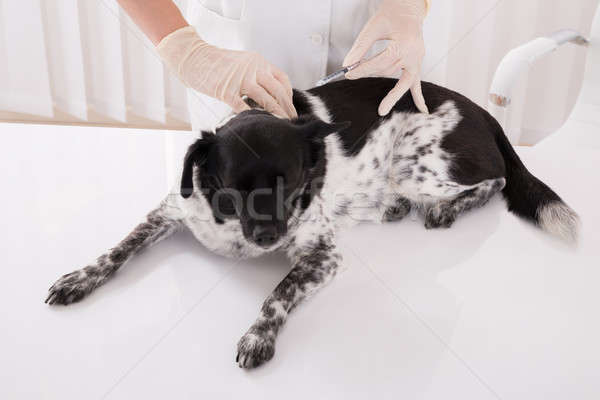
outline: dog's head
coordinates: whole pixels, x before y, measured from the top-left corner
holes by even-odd
[[[222,220],[233,218],[239,219],[246,239],[264,248],[273,247],[287,232],[289,219],[296,207],[302,207],[320,187],[311,183],[319,175],[317,171],[324,168],[324,138],[330,134],[349,128],[350,123],[329,124],[320,120],[300,118],[292,121],[277,118],[266,112],[254,110],[241,113],[217,130],[217,134],[206,133],[190,147],[185,158],[180,194],[187,199],[194,192],[194,183],[199,183],[203,192],[207,195],[216,218]],[[194,182],[194,165],[198,170],[198,181]]]

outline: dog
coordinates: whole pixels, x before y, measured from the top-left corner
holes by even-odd
[[[248,258],[275,251],[286,251],[293,268],[265,301],[256,320],[238,342],[236,362],[243,368],[257,367],[274,357],[276,337],[292,309],[331,280],[341,266],[342,258],[336,246],[336,231],[362,221],[384,222],[401,220],[413,209],[424,217],[425,228],[448,228],[461,213],[484,205],[495,194],[502,192],[509,210],[550,233],[572,242],[577,238],[578,216],[559,196],[527,170],[493,117],[462,95],[431,83],[423,82],[422,90],[431,114],[419,113],[409,92],[401,99],[387,116],[381,118],[376,112],[379,101],[395,86],[395,79],[368,78],[353,81],[343,80],[305,91],[294,90],[293,100],[299,116],[293,120],[281,119],[257,108],[234,116],[211,132],[206,132],[189,147],[184,161],[181,180],[169,196],[118,245],[84,268],[63,276],[50,288],[46,303],[66,305],[80,300],[104,283],[138,251],[157,242],[186,226],[202,244],[212,251],[227,257]]]

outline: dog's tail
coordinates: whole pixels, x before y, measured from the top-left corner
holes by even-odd
[[[508,204],[508,210],[523,218],[531,221],[547,232],[573,244],[577,242],[579,227],[579,218],[575,211],[568,206],[556,193],[545,184],[530,173],[526,168],[505,135],[503,129],[493,117],[489,116],[495,136],[496,143],[505,161],[506,175],[506,185],[503,190],[503,194]]]

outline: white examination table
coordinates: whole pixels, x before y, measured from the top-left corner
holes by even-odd
[[[421,221],[408,219],[389,225],[362,225],[341,235],[346,269],[329,286],[295,311],[281,333],[274,359],[261,369],[245,372],[234,363],[236,342],[255,318],[263,300],[286,273],[290,265],[281,255],[236,263],[205,251],[187,232],[175,235],[132,260],[111,281],[80,303],[67,307],[49,307],[43,303],[47,288],[63,274],[83,266],[122,238],[166,194],[165,135],[171,135],[175,143],[189,141],[188,134],[116,129],[0,124],[3,141],[0,157],[4,188],[0,203],[3,214],[3,287],[0,293],[0,355],[0,399],[18,399],[247,398],[331,399],[344,394],[344,398],[579,399],[597,399],[600,394],[598,378],[599,345],[600,265],[599,150],[558,145],[518,149],[526,164],[579,212],[584,223],[580,248],[572,250],[507,212],[501,198],[460,218],[450,230],[425,231]]]

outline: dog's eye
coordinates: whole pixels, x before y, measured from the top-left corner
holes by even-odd
[[[295,187],[299,184],[300,178],[297,174],[293,176],[291,175],[286,175],[283,180],[285,187]]]
[[[288,189],[291,188],[295,187],[295,183],[293,180],[286,176],[284,176],[280,178],[280,181],[284,188]]]

